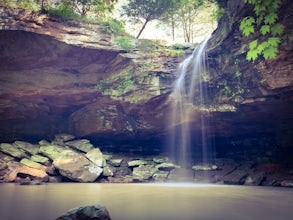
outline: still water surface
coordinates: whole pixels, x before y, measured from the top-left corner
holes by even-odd
[[[293,220],[293,189],[285,188],[257,187],[234,186],[201,185],[185,184],[181,185],[173,184],[103,184],[59,183],[36,186],[24,186],[12,184],[0,184],[0,220],[53,220],[69,209],[79,206],[95,204],[100,204],[106,206],[110,213],[112,220]]]

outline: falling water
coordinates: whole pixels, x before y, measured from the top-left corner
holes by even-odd
[[[172,156],[181,167],[186,168],[191,168],[192,164],[197,163],[195,164],[207,165],[211,163],[212,153],[212,145],[210,140],[207,136],[208,127],[210,122],[205,118],[204,111],[194,111],[204,106],[207,95],[207,89],[202,82],[203,77],[207,75],[206,60],[206,53],[205,49],[208,39],[198,45],[190,56],[181,63],[178,69],[178,76],[174,86],[172,96],[174,100],[172,105],[171,126],[172,127],[170,136],[171,138],[169,145],[171,149]],[[196,117],[196,126],[200,128],[196,134],[192,132],[191,123]],[[193,113],[197,112],[197,116]]]

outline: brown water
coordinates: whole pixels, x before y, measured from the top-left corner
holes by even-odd
[[[0,220],[52,220],[71,208],[84,205],[99,204],[105,205],[109,210],[112,220],[293,220],[293,189],[283,188],[257,187],[233,186],[201,185],[197,185],[187,184],[183,185],[169,184],[97,184],[63,183],[61,184],[52,184],[36,186],[23,186],[11,184],[0,184]]]

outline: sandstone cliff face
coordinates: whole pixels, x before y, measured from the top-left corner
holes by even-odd
[[[65,132],[73,133],[78,136],[91,137],[100,140],[126,139],[130,138],[134,140],[144,132],[143,136],[153,135],[164,128],[163,116],[160,108],[157,112],[158,101],[166,99],[156,97],[169,92],[171,87],[173,77],[172,72],[176,69],[177,61],[170,57],[158,57],[156,62],[147,59],[143,54],[135,52],[130,54],[120,50],[113,46],[110,35],[103,33],[99,25],[86,22],[70,21],[61,23],[49,19],[44,15],[28,13],[23,10],[0,8],[1,12],[0,49],[1,83],[0,101],[1,105],[0,134],[1,141],[10,141],[14,139],[28,139],[51,138],[55,133]]]
[[[252,39],[244,38],[239,29],[240,23],[244,16],[253,15],[252,8],[247,6],[240,0],[234,1],[221,1],[226,10],[226,14],[221,20],[218,28],[212,36],[209,42],[209,61],[210,71],[212,80],[210,81],[211,97],[216,98],[217,103],[233,103],[237,108],[236,113],[230,113],[229,118],[223,117],[215,117],[215,123],[222,126],[223,133],[228,129],[233,128],[229,132],[234,133],[234,138],[254,136],[257,140],[263,138],[270,139],[269,145],[274,145],[279,149],[286,148],[288,153],[293,151],[291,149],[292,143],[292,116],[293,72],[293,49],[292,38],[293,34],[292,11],[293,5],[291,1],[286,0],[282,1],[279,13],[279,22],[283,24],[285,28],[284,34],[277,57],[272,60],[265,60],[261,57],[254,62],[245,61],[247,47],[243,46]]]
[[[23,11],[1,8],[0,55],[0,115],[0,141],[9,141],[17,139],[28,139],[51,138],[54,134],[63,132],[72,133],[78,137],[87,137],[101,142],[114,143],[130,142],[136,144],[160,145],[165,139],[168,118],[170,113],[169,105],[172,100],[169,96],[178,60],[171,58],[159,58],[159,64],[150,61],[152,68],[141,61],[145,59],[141,54],[128,54],[113,47],[110,36],[102,33],[99,25],[83,22],[69,21],[65,23],[59,23],[35,14],[28,14]],[[267,61],[260,59],[254,63],[246,62],[243,44],[247,41],[239,32],[239,23],[243,16],[251,13],[251,8],[247,8],[241,0],[222,1],[227,13],[224,19],[220,21],[219,26],[209,41],[208,55],[211,78],[207,83],[210,91],[211,105],[222,106],[211,114],[207,114],[216,142],[219,151],[228,144],[233,149],[244,147],[276,146],[278,150],[284,147],[288,150],[292,144],[292,70],[292,3],[288,0],[284,0],[279,19],[286,27],[287,40],[282,41],[277,59]],[[193,124],[194,132],[199,130],[198,110],[194,110]],[[232,104],[235,108],[227,107]]]

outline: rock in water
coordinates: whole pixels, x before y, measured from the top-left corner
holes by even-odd
[[[92,182],[96,180],[102,173],[103,169],[99,167],[94,164],[81,154],[75,152],[70,150],[67,150],[62,152],[57,159],[56,158],[53,162],[54,167],[58,169],[61,175],[66,177],[72,180],[80,182]]]
[[[94,220],[92,219],[99,220],[111,220],[109,213],[106,207],[99,205],[94,205],[90,206],[86,206],[74,208],[70,210],[61,216],[56,219],[57,220]]]

